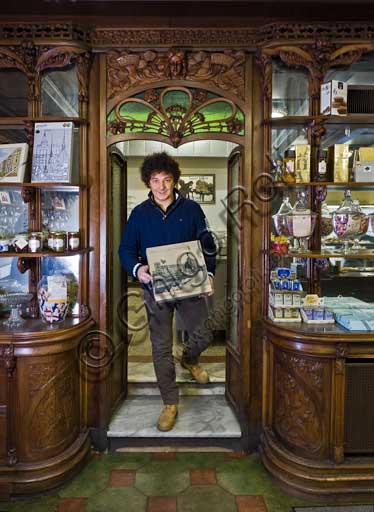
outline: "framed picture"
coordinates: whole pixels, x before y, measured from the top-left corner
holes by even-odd
[[[215,204],[215,174],[193,175],[184,175],[182,174],[179,180],[177,188],[181,195],[187,198],[192,199],[199,203],[206,204]]]
[[[35,123],[31,181],[36,183],[41,182],[65,182],[70,183],[71,179],[72,165],[73,122],[47,122],[45,123]]]
[[[24,143],[17,143],[13,144],[0,144],[0,182],[16,182],[21,183],[24,181],[26,164],[27,162],[28,148],[28,144]]]
[[[10,205],[11,203],[10,195],[9,192],[0,190],[0,204],[5,204]]]
[[[211,286],[200,242],[198,241],[185,242],[155,247],[146,249],[148,263],[152,277],[152,283],[153,291],[156,302],[161,302],[192,297],[207,293],[211,291]]]

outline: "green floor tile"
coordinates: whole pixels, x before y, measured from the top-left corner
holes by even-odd
[[[207,486],[192,486],[182,493],[177,496],[177,506],[178,512],[201,512],[205,510],[215,512],[237,512],[234,496],[231,495],[218,486],[216,485],[211,485]]]
[[[183,465],[177,461],[164,460],[166,461],[155,461],[146,465],[139,470],[136,475],[135,487],[148,496],[161,496],[176,495],[188,487],[190,483],[189,471],[185,469]]]
[[[109,453],[107,454],[102,454],[99,460],[100,460],[103,466],[107,467],[111,469],[138,469],[151,461],[151,455],[147,453]]]
[[[64,498],[69,497],[88,497],[93,495],[106,488],[109,477],[110,467],[104,463],[103,463],[101,459],[92,459],[86,466],[78,476],[68,485],[59,491],[59,496]]]
[[[14,502],[4,503],[0,502],[0,512],[57,512],[58,508],[59,499],[57,495],[51,496],[44,496],[37,498],[33,498],[28,500],[20,499]]]
[[[134,488],[108,488],[89,498],[86,505],[86,512],[145,512],[147,499],[144,495]]]
[[[186,452],[184,453],[176,453],[176,460],[186,468],[189,469],[194,469],[215,468],[219,464],[225,461],[225,453],[196,453]]]
[[[225,489],[235,495],[256,494],[262,494],[273,485],[268,474],[261,462],[258,456],[254,454],[237,460],[228,461],[217,466],[217,482]]]

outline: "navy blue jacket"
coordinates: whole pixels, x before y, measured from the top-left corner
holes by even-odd
[[[214,275],[215,271],[215,246],[212,235],[207,229],[205,216],[199,204],[180,195],[168,208],[165,213],[154,201],[150,192],[148,199],[134,208],[130,215],[124,231],[118,252],[122,265],[129,274],[133,275],[134,268],[139,262],[143,265],[147,264],[146,249],[152,247],[196,240],[201,242],[208,272]]]

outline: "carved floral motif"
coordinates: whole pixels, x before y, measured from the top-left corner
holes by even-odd
[[[281,437],[291,444],[312,452],[317,452],[321,449],[323,434],[321,411],[322,407],[323,366],[320,362],[278,352],[276,357],[275,370],[274,424],[276,430]]]
[[[47,450],[55,448],[66,440],[74,430],[76,415],[77,398],[74,398],[76,391],[74,382],[76,378],[74,365],[61,362],[57,363],[43,364],[30,364],[29,369],[29,391],[30,405],[27,417],[28,423],[28,432],[33,433],[30,443],[33,451]]]
[[[214,52],[187,52],[176,49],[172,49],[168,51],[154,51],[148,50],[144,52],[110,52],[107,57],[108,69],[108,97],[112,98],[115,94],[122,93],[140,84],[144,85],[170,79],[177,80],[208,82],[239,97],[244,99],[244,66],[245,56],[243,52],[236,51]]]
[[[13,345],[0,345],[0,367],[2,367],[6,369],[8,373],[8,376],[12,374],[15,368],[16,364],[16,359],[14,356],[14,349]]]

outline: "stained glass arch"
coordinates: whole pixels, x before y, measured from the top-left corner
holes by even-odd
[[[177,86],[149,89],[121,101],[107,114],[107,137],[126,135],[126,139],[131,135],[142,134],[152,136],[158,140],[163,140],[177,147],[183,143],[207,135],[216,138],[228,139],[243,144],[245,119],[243,111],[231,100],[204,89]]]

